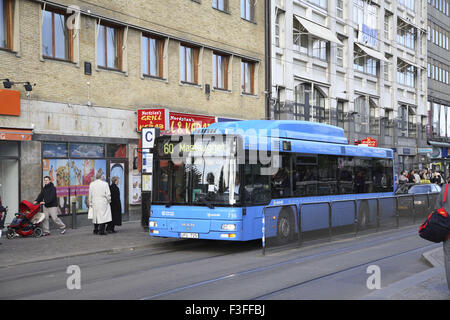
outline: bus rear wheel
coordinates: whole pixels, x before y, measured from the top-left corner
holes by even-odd
[[[277,222],[277,243],[281,245],[281,244],[285,244],[289,242],[289,241],[293,239],[294,231],[294,220],[292,212],[289,210],[283,210],[279,215]]]

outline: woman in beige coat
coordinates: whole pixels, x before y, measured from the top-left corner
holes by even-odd
[[[103,176],[102,172],[98,172],[96,176],[96,180],[90,183],[89,190],[89,206],[88,219],[92,219],[94,226],[94,234],[106,235],[105,230],[106,224],[112,220],[111,211],[110,205],[111,199],[110,189],[108,183],[102,180]]]

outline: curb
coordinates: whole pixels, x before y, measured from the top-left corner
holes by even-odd
[[[434,277],[442,275],[445,272],[444,267],[435,267],[430,269],[409,277],[396,282],[385,288],[383,288],[362,298],[361,300],[389,300],[393,296],[405,290],[413,287]],[[414,299],[413,297],[409,299]]]

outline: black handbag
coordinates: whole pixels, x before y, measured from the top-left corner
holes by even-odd
[[[449,238],[450,230],[450,222],[449,213],[443,208],[439,208],[430,213],[425,222],[420,226],[419,231],[419,236],[426,240],[431,241],[437,243],[443,242]],[[443,202],[445,203],[447,199],[448,184],[446,184],[445,189]]]

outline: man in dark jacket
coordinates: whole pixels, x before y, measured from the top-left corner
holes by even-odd
[[[49,217],[51,217],[54,222],[59,228],[63,235],[66,231],[66,226],[58,216],[57,213],[57,199],[56,188],[50,180],[50,176],[44,176],[44,186],[41,192],[38,196],[34,202],[35,204],[39,203],[44,206],[44,210],[45,218],[43,222],[43,227],[44,235],[50,235],[49,228]]]

